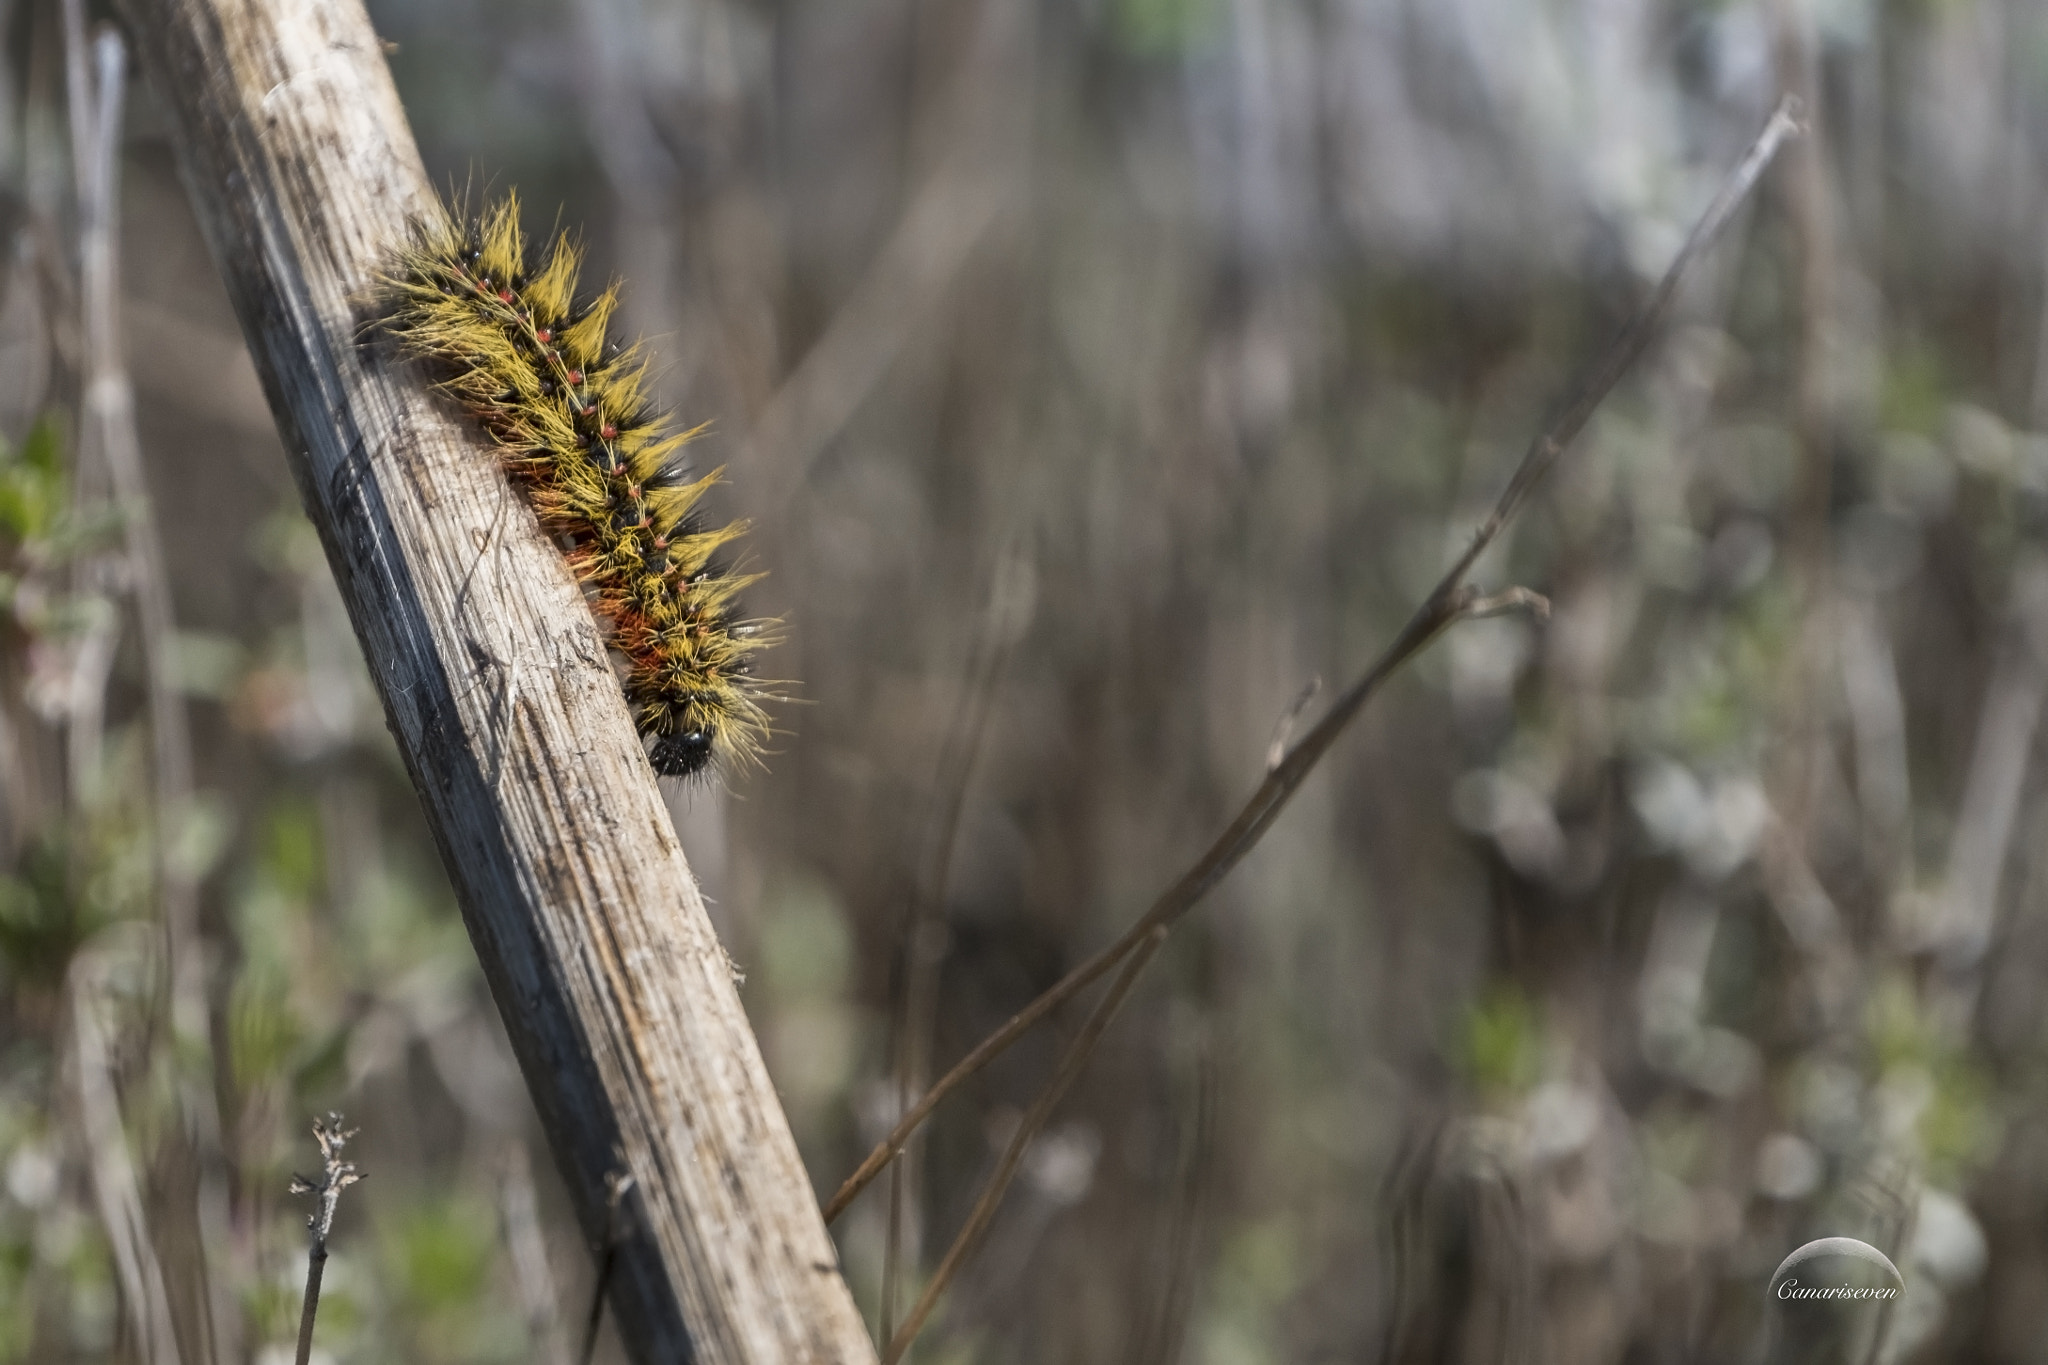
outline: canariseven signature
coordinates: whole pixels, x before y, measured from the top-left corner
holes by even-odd
[[[1779,1300],[1824,1301],[1893,1301],[1903,1286],[1903,1278],[1890,1258],[1868,1243],[1849,1237],[1829,1237],[1807,1243],[1787,1256],[1771,1278],[1771,1295]],[[1862,1262],[1889,1283],[1881,1287],[1840,1285],[1814,1286],[1802,1285],[1793,1272],[1811,1268],[1809,1263],[1823,1259]]]
[[[1829,1299],[1864,1300],[1893,1299],[1899,1291],[1894,1287],[1880,1288],[1839,1286],[1817,1287],[1802,1287],[1796,1279],[1789,1279],[1778,1287],[1776,1297],[1780,1299]]]

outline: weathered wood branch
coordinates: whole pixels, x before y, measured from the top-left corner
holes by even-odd
[[[843,1282],[800,1161],[588,608],[483,440],[431,396],[417,373],[364,339],[378,272],[412,216],[436,210],[379,45],[359,0],[121,0],[153,89],[171,124],[183,174],[260,372],[308,512],[317,526],[532,1093],[593,1245],[607,1232],[607,1176],[622,1167],[634,1177],[633,1213],[610,1280],[612,1306],[639,1361],[871,1361],[875,1354]]]

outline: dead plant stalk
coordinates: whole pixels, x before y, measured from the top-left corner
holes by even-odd
[[[310,1231],[309,1263],[296,1354],[296,1365],[308,1365],[325,1263],[328,1257],[327,1243],[342,1190],[366,1177],[354,1163],[343,1160],[341,1153],[357,1130],[343,1128],[340,1114],[330,1112],[324,1120],[315,1120],[312,1130],[323,1157],[322,1175],[318,1181],[295,1175],[290,1188],[293,1194],[315,1194],[319,1200],[307,1223]]]
[[[1269,770],[1264,780],[1215,842],[1121,937],[1067,974],[966,1055],[912,1106],[824,1207],[826,1221],[834,1220],[893,1160],[941,1101],[1050,1013],[1176,924],[1249,853],[1340,735],[1386,682],[1452,623],[1519,604],[1536,608],[1541,599],[1521,588],[1490,598],[1466,582],[1479,557],[1494,543],[1615,386],[1657,337],[1691,268],[1731,220],[1782,146],[1801,130],[1799,102],[1788,95],[1719,189],[1651,295],[1577,380],[1555,417],[1528,447],[1502,493],[1469,544],[1391,642],[1360,678],[1336,698],[1322,719]],[[915,1311],[898,1336],[905,1347],[922,1317]],[[902,1354],[892,1342],[890,1360]]]

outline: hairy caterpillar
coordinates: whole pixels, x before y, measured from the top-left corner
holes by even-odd
[[[645,398],[647,362],[638,344],[622,349],[607,338],[618,295],[616,283],[585,303],[574,297],[582,254],[574,240],[560,237],[543,253],[529,253],[520,228],[517,196],[509,195],[473,219],[461,213],[418,226],[385,282],[389,301],[381,325],[407,353],[430,361],[441,370],[440,385],[477,419],[504,451],[506,465],[587,592],[613,648],[625,661],[622,684],[655,771],[670,777],[756,761],[770,728],[761,702],[772,699],[751,675],[751,650],[773,643],[761,623],[738,618],[735,595],[758,576],[729,571],[718,553],[747,529],[742,522],[707,528],[694,509],[722,469],[691,480],[679,452],[700,430],[671,431]]]

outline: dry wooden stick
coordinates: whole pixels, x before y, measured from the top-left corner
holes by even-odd
[[[206,236],[241,322],[307,508],[319,533],[588,1241],[599,1245],[607,1227],[607,1174],[622,1162],[639,1190],[632,1233],[616,1248],[608,1295],[628,1350],[641,1362],[865,1362],[875,1358],[717,943],[587,606],[560,557],[506,484],[496,451],[433,397],[420,373],[362,340],[376,308],[377,280],[412,219],[440,212],[361,0],[121,0]]]
[[[1446,626],[1473,614],[1491,614],[1521,598],[1523,589],[1488,598],[1465,581],[1480,556],[1490,547],[1610,391],[1656,336],[1690,267],[1727,224],[1782,145],[1799,131],[1797,102],[1789,98],[1781,104],[1707,208],[1651,296],[1577,380],[1559,412],[1529,446],[1497,502],[1467,547],[1381,655],[1331,706],[1325,717],[1280,759],[1220,837],[1119,939],[1080,965],[1019,1012],[960,1061],[910,1109],[825,1205],[826,1221],[834,1220],[890,1162],[946,1095],[996,1057],[1053,1010],[1119,964],[1157,929],[1172,926],[1210,892],[1255,845],[1337,738],[1391,675],[1423,650]]]

